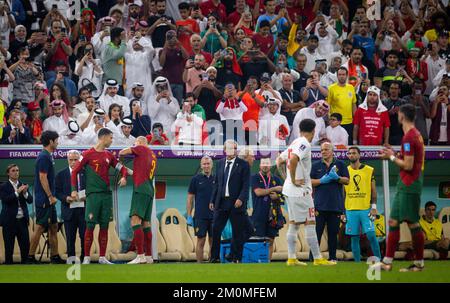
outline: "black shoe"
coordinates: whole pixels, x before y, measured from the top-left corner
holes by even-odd
[[[59,255],[55,255],[57,256],[52,256],[50,259],[50,264],[66,264],[66,262],[65,261],[61,259]]]
[[[228,262],[232,262],[233,260],[233,256],[231,254],[227,254],[226,256],[225,254],[225,258]]]
[[[28,256],[25,262],[25,264],[31,265],[32,264],[39,264],[41,263],[37,260],[36,260],[35,256]]]
[[[209,263],[221,263],[220,259],[210,259]]]

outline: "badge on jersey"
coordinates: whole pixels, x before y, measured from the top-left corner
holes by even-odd
[[[404,143],[403,147],[405,152],[410,152],[411,150],[410,143]]]
[[[306,149],[306,146],[303,144],[298,148],[303,151]]]

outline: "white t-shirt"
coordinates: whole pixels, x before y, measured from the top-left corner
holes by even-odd
[[[282,193],[287,196],[291,197],[296,196],[302,196],[307,191],[312,192],[312,186],[310,174],[311,170],[311,145],[309,141],[304,137],[299,137],[293,141],[291,145],[280,155],[281,159],[286,160],[286,179],[284,184]],[[296,168],[295,177],[298,180],[303,178],[306,184],[299,187],[294,185],[291,179],[289,169],[291,160],[294,154],[299,157],[299,161]]]
[[[333,128],[329,125],[326,129],[326,135],[333,145],[343,145],[347,146],[348,144],[348,138],[349,136],[347,132],[343,127],[339,125],[339,126]]]

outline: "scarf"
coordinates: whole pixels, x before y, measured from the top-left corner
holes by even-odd
[[[243,76],[243,74],[240,66],[237,60],[237,58],[236,53],[234,49],[230,47],[225,48],[227,49],[225,50],[230,51],[233,53],[233,57],[231,61],[231,68],[234,74],[236,74],[240,76]],[[223,59],[221,59],[216,65],[217,68],[221,68],[226,67]]]
[[[354,64],[352,60],[348,60],[348,72],[349,78],[348,82],[355,87],[357,83],[357,77],[359,76],[358,73],[357,68],[359,65],[360,71],[361,73],[365,73],[368,74],[367,69],[361,64]]]

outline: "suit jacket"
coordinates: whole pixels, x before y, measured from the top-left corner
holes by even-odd
[[[29,214],[27,204],[31,204],[33,201],[33,197],[28,190],[28,196],[27,200],[21,192],[18,198],[15,194],[15,190],[12,184],[8,180],[0,186],[0,198],[2,202],[2,209],[0,215],[0,226],[7,226],[14,223],[16,219],[19,204],[23,211],[24,217],[28,223],[29,218]],[[23,183],[19,180],[18,187],[20,187]]]
[[[240,199],[243,203],[240,209],[246,210],[249,196],[250,168],[248,163],[240,158],[236,158],[235,162],[231,170],[228,185],[230,197],[233,201]],[[216,209],[218,209],[222,198],[222,188],[227,180],[224,180],[224,173],[226,162],[226,158],[219,160],[216,166],[216,171],[214,185],[212,195],[211,202],[214,203]]]
[[[64,221],[70,221],[72,217],[73,211],[74,210],[70,208],[70,204],[66,201],[67,197],[71,195],[71,177],[70,170],[67,166],[67,168],[61,171],[56,175],[55,186],[56,194],[56,198],[61,201],[61,216]],[[84,172],[79,173],[80,179],[80,186],[79,191],[85,189],[86,185]]]
[[[23,125],[24,131],[23,135],[22,133],[18,131],[19,135],[18,136],[18,140],[17,144],[33,144],[32,141],[29,128]],[[3,129],[3,135],[1,139],[1,144],[14,144],[13,142],[9,142],[8,138],[9,138],[12,128],[10,124]]]

